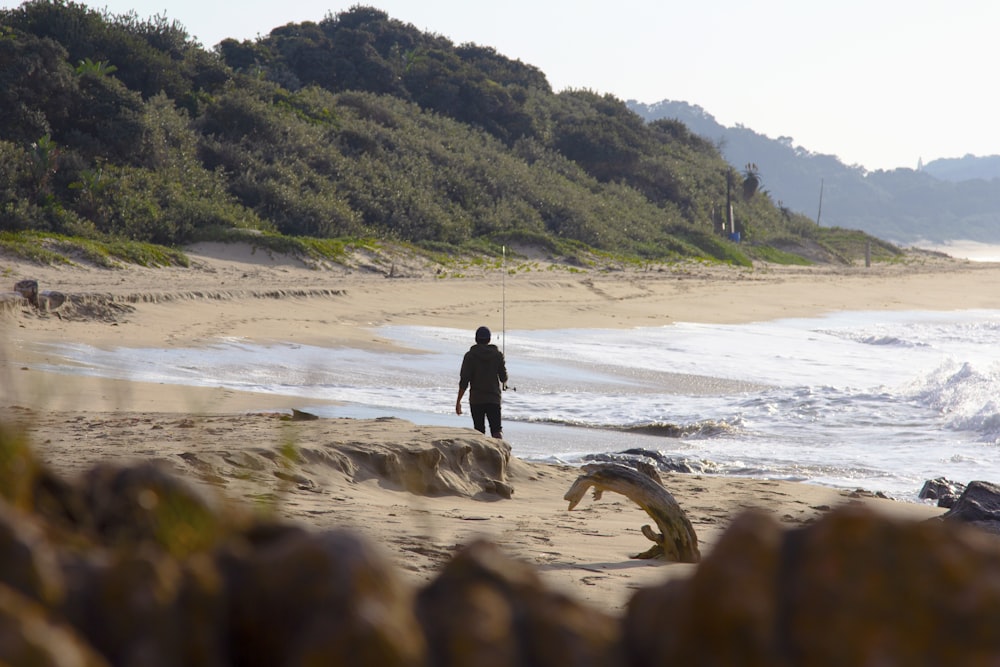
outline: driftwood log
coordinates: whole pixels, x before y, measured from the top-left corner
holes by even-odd
[[[642,533],[655,544],[647,551],[631,557],[639,559],[663,558],[670,561],[693,563],[701,561],[696,533],[689,519],[674,498],[655,477],[630,467],[614,463],[585,464],[582,469],[586,473],[578,477],[564,497],[569,503],[569,511],[577,506],[589,488],[593,487],[593,499],[599,501],[604,491],[612,491],[626,496],[638,505],[655,521],[660,533],[654,533],[649,525],[642,526]]]

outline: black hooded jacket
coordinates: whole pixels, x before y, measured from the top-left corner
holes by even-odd
[[[460,389],[464,390],[469,387],[469,404],[501,404],[501,383],[506,383],[508,379],[503,353],[494,344],[478,343],[471,347],[464,356],[460,373]]]

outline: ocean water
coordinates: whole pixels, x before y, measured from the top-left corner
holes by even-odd
[[[843,488],[879,491],[901,500],[915,500],[925,480],[941,476],[964,484],[974,479],[1000,482],[1000,311],[947,312],[841,312],[822,317],[734,325],[682,324],[623,330],[508,330],[493,340],[505,351],[511,380],[504,396],[504,433],[515,454],[526,459],[577,463],[590,455],[642,448],[709,474],[795,480]],[[51,371],[184,385],[212,386],[302,397],[301,409],[327,417],[400,417],[421,424],[471,427],[471,418],[454,414],[459,365],[475,326],[467,330],[427,327],[383,327],[375,333],[407,347],[406,353],[282,344],[262,346],[235,339],[220,339],[209,347],[190,349],[102,349],[70,344],[49,346],[63,361],[37,368]]]

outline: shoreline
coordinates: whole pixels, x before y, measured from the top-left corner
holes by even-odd
[[[202,244],[191,249],[192,268],[101,268],[42,266],[0,258],[0,271],[11,287],[19,279],[37,279],[39,287],[115,305],[112,314],[67,317],[21,306],[0,314],[0,356],[7,361],[0,405],[24,402],[28,407],[69,406],[86,409],[146,410],[158,405],[173,410],[250,410],[293,407],[297,402],[278,399],[270,406],[257,395],[210,388],[188,388],[180,398],[169,386],[30,372],[30,383],[16,377],[22,368],[46,365],[45,343],[83,343],[100,349],[205,347],[221,339],[267,344],[275,343],[407,352],[406,346],[379,337],[376,329],[388,325],[438,326],[461,329],[485,324],[494,330],[599,328],[618,329],[668,325],[674,323],[737,324],[849,311],[1000,309],[1000,291],[988,287],[1000,283],[1000,265],[921,256],[911,264],[865,267],[768,267],[747,269],[689,264],[644,270],[582,271],[525,260],[500,285],[496,270],[481,270],[478,275],[444,278],[420,268],[398,273],[403,277],[342,267],[315,268],[296,259],[257,254],[247,245]]]
[[[568,512],[562,497],[577,474],[573,467],[516,460],[511,500],[417,495],[393,488],[378,478],[353,483],[321,460],[338,447],[363,442],[378,448],[423,445],[429,442],[480,442],[480,435],[467,426],[421,426],[395,418],[288,422],[280,416],[303,405],[302,399],[208,387],[185,387],[46,373],[45,343],[80,343],[100,348],[203,347],[221,339],[400,351],[406,347],[377,337],[377,326],[418,325],[473,329],[481,323],[498,330],[505,315],[507,329],[633,328],[682,322],[739,323],[816,315],[841,310],[956,310],[1000,308],[1000,265],[926,258],[920,263],[872,267],[766,267],[749,270],[691,264],[647,270],[575,271],[525,259],[503,281],[506,312],[501,312],[501,284],[494,270],[461,277],[441,277],[418,268],[398,269],[396,275],[341,267],[314,268],[295,259],[256,255],[249,247],[211,244],[193,249],[191,269],[41,267],[0,258],[0,271],[10,285],[23,278],[37,279],[41,289],[101,296],[97,301],[128,305],[113,319],[63,317],[20,308],[2,315],[0,408],[25,423],[40,454],[59,471],[78,472],[101,460],[162,459],[245,500],[276,494],[275,471],[247,476],[237,462],[251,450],[278,450],[288,441],[317,446],[316,460],[295,470],[303,484],[281,489],[280,515],[315,527],[352,526],[381,546],[416,585],[429,579],[459,543],[483,534],[540,569],[547,582],[595,605],[620,611],[635,589],[691,572],[691,566],[631,561],[627,555],[646,549],[638,527],[647,519],[628,499],[615,495]],[[926,518],[944,511],[927,505],[892,501],[810,484],[690,474],[669,474],[664,482],[691,517],[706,554],[735,515],[751,507],[763,507],[787,526],[803,525],[842,503],[863,502],[894,514]]]

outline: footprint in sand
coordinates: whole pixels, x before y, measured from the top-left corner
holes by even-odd
[[[602,576],[598,577],[592,576],[581,577],[580,582],[589,586],[596,586],[598,581],[609,578],[606,576]]]

